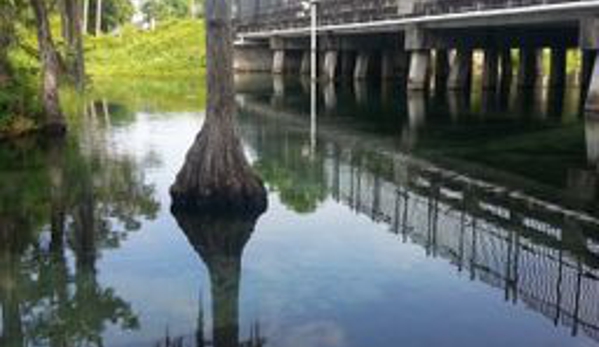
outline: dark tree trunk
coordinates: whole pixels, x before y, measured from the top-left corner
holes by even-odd
[[[82,19],[81,14],[81,7],[80,0],[62,0],[64,12],[62,16],[62,20],[63,33],[66,43],[66,57],[67,69],[72,78],[77,90],[82,91],[85,84],[85,71],[83,47]]]
[[[50,132],[56,134],[63,134],[66,130],[66,124],[64,116],[60,108],[58,84],[59,62],[57,53],[52,38],[48,18],[48,12],[44,0],[29,0],[32,6],[35,14],[40,60],[42,68],[42,98],[43,109],[45,116],[45,129]]]
[[[234,98],[234,89],[232,31],[230,14],[231,8],[230,0],[206,0],[207,48],[207,108],[205,122],[193,145],[187,154],[185,163],[171,189],[174,207],[201,209],[224,209],[250,212],[254,211],[263,212],[266,207],[266,193],[262,182],[255,174],[246,160],[237,132],[234,120],[235,109]]]

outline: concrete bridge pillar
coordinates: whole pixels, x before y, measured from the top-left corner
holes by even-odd
[[[415,91],[420,91],[428,89],[429,76],[430,52],[429,50],[416,50],[411,52],[410,67],[408,77],[408,89]]]
[[[471,80],[472,74],[472,50],[468,49],[458,49],[452,61],[450,68],[450,72],[447,87],[451,90],[464,90],[469,88]]]
[[[335,80],[337,76],[338,64],[338,51],[331,50],[326,52],[325,55],[323,64],[322,69],[323,69],[322,74],[324,78],[330,81]]]
[[[239,44],[234,47],[235,52],[234,59],[234,70],[240,72],[270,72],[273,62],[273,55],[268,46],[257,44]]]
[[[310,51],[304,51],[302,54],[300,68],[300,74],[305,76],[309,76],[311,73],[311,61],[310,59],[311,55]]]
[[[437,49],[435,53],[435,88],[438,92],[446,89],[448,79],[449,75],[450,66],[449,61],[449,52],[445,49]]]
[[[496,89],[498,81],[499,71],[499,55],[497,50],[493,48],[485,49],[484,56],[484,60],[482,81],[482,85],[483,89],[489,90]]]
[[[369,65],[371,62],[371,55],[368,51],[364,51],[357,54],[356,61],[354,71],[354,78],[358,80],[365,79],[368,77]]]
[[[521,88],[534,88],[536,85],[538,75],[539,67],[539,51],[535,48],[530,48],[526,47],[520,49],[520,62],[518,74],[518,86]]]
[[[549,82],[551,88],[563,88],[566,83],[566,67],[567,53],[565,47],[559,47],[557,48],[552,48],[551,51],[550,79]]]
[[[284,74],[290,72],[298,72],[295,70],[299,70],[302,64],[302,60],[300,56],[289,51],[281,50],[274,50],[273,57],[272,74]]]
[[[274,52],[273,59],[272,73],[275,74],[283,74],[284,72],[284,68],[285,52],[282,50],[278,50]]]
[[[587,93],[585,105],[585,111],[593,113],[599,113],[599,55],[595,53],[595,57],[591,75],[590,82]]]
[[[502,89],[509,89],[512,83],[513,75],[513,63],[511,49],[506,49],[501,52],[501,85]]]
[[[343,77],[352,77],[355,67],[355,63],[356,55],[354,51],[340,51],[339,65],[339,75]]]
[[[388,50],[382,51],[381,62],[381,75],[383,79],[392,79],[400,77],[405,77],[408,64],[406,57],[407,57],[404,51]]]

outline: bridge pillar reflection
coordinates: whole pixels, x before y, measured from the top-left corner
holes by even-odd
[[[455,54],[452,60],[450,68],[450,72],[447,84],[448,89],[453,90],[467,90],[470,86],[472,75],[472,49],[457,49]]]

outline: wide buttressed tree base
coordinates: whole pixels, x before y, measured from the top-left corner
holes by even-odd
[[[254,172],[246,160],[236,129],[234,119],[235,112],[233,66],[233,42],[231,22],[231,7],[230,0],[206,0],[206,11],[207,53],[207,106],[205,123],[188,153],[184,165],[170,190],[173,201],[173,209],[211,210],[221,213],[226,212],[255,213],[259,214],[265,210],[267,205],[266,191],[261,180]]]
[[[185,162],[170,190],[173,202],[173,209],[184,210],[209,211],[223,213],[259,214],[266,210],[267,204],[267,194],[262,181],[255,173],[247,162],[239,140],[235,132],[231,116],[225,115],[221,117],[208,117],[204,126],[198,135],[193,145],[187,154]]]

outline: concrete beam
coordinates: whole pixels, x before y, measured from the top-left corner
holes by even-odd
[[[428,89],[429,85],[429,78],[428,78],[430,59],[430,51],[426,50],[418,50],[411,52],[409,75],[408,76],[408,89],[414,91],[422,91]]]
[[[469,49],[458,49],[455,54],[450,67],[450,72],[447,84],[447,88],[450,90],[467,90],[470,86],[472,75],[472,51]]]

